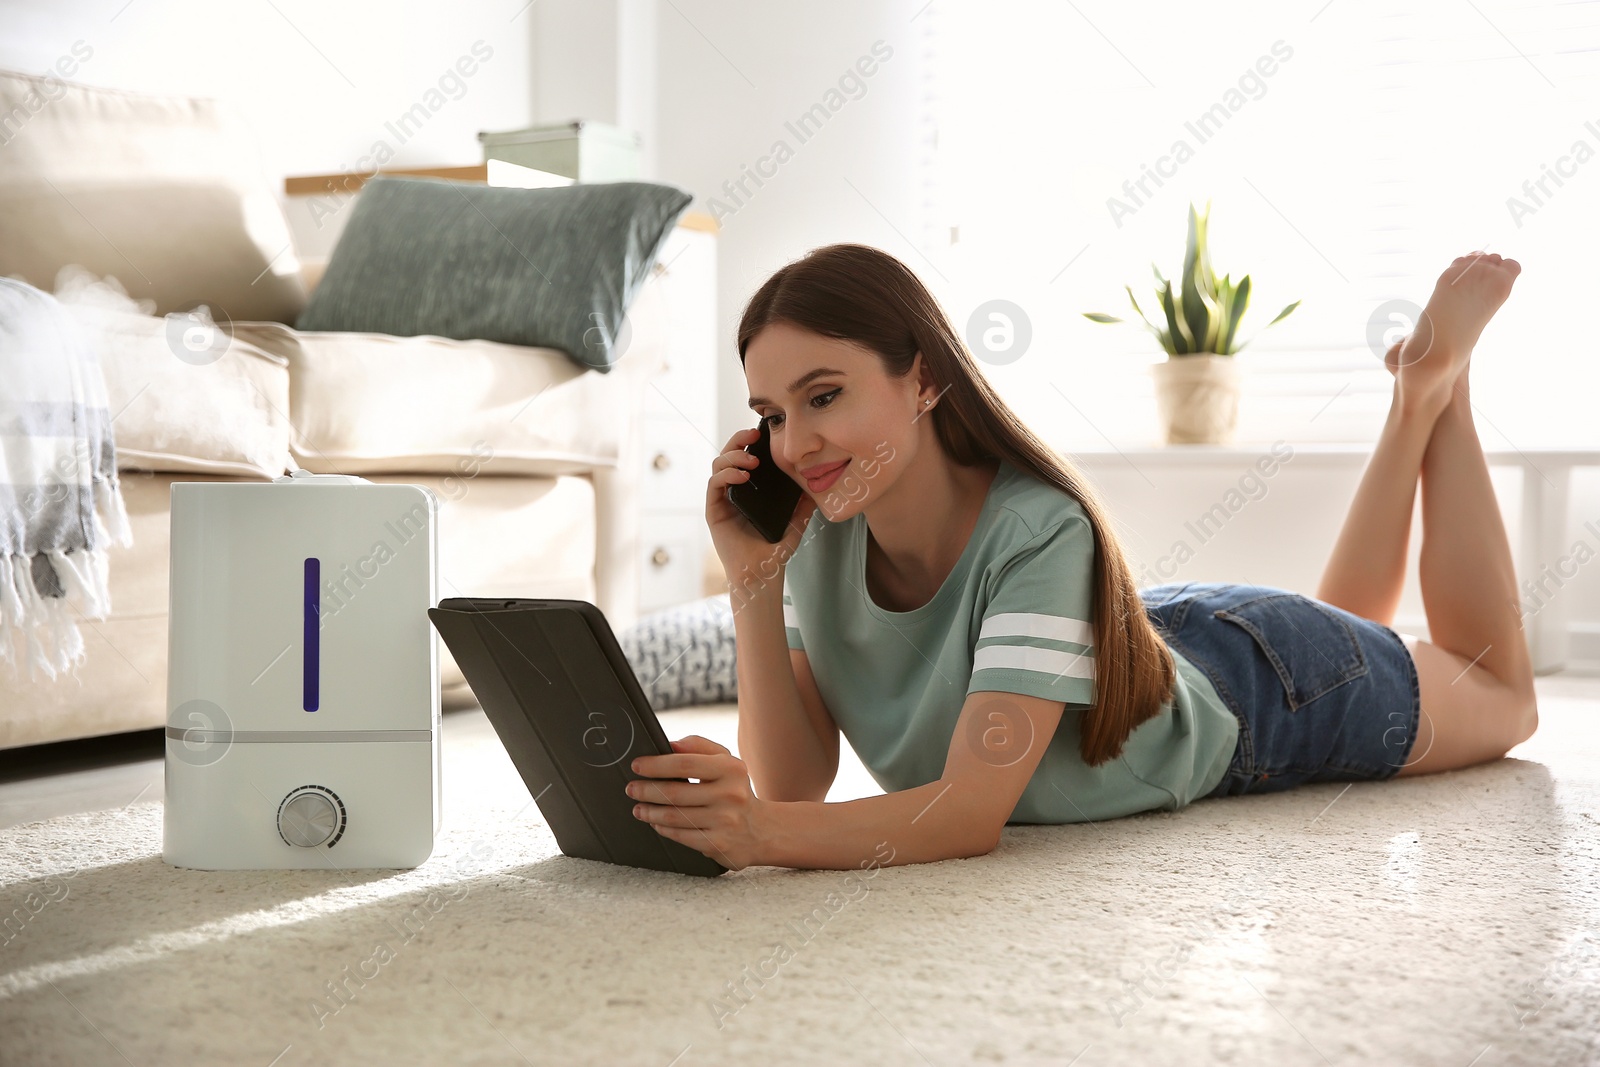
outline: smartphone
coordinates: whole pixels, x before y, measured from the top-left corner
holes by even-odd
[[[759,459],[758,465],[749,471],[750,477],[742,482],[728,485],[727,498],[751,523],[768,542],[777,543],[783,539],[803,493],[803,488],[779,468],[772,459],[770,447],[770,426],[764,417],[759,423],[760,437],[744,450]]]

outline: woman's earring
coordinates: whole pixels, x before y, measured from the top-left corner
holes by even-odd
[[[931,399],[929,399],[925,398],[924,402],[925,406],[931,404]]]

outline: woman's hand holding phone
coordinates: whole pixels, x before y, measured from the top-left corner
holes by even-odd
[[[776,543],[767,541],[728,498],[728,488],[748,480],[760,460],[745,449],[760,438],[760,427],[739,430],[729,438],[724,450],[713,462],[712,474],[708,483],[706,517],[714,546],[730,583],[774,576],[795,552],[816,504],[809,492],[803,492],[782,540]]]

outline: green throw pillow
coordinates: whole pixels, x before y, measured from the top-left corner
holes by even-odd
[[[672,185],[642,182],[579,183],[557,188],[525,189],[479,186],[440,179],[378,176],[366,181],[322,278],[295,324],[298,330],[371,332],[402,336],[428,335],[562,349],[582,366],[607,374],[621,357],[627,340],[624,317],[676,222],[694,198]]]

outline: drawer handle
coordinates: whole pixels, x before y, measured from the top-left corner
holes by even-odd
[[[658,470],[666,470],[670,465],[670,460],[667,454],[663,452],[658,452],[652,460],[653,467]]]
[[[654,565],[663,566],[667,564],[670,560],[670,556],[667,550],[663,547],[657,547],[652,554],[651,560]]]

